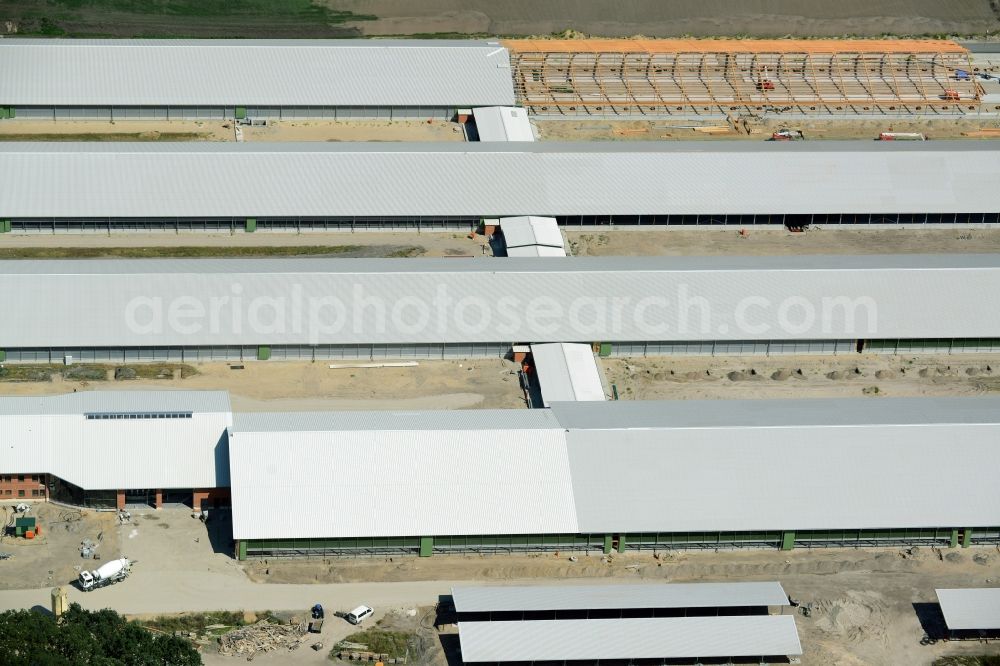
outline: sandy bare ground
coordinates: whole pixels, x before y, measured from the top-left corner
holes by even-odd
[[[813,227],[806,232],[796,233],[783,230],[768,230],[750,229],[747,237],[740,236],[738,228],[708,229],[676,229],[644,230],[622,226],[606,232],[574,231],[571,227],[564,230],[574,256],[671,256],[852,254],[991,253],[1000,252],[1000,229],[875,229],[861,230]]]
[[[524,0],[510,0],[500,3],[485,0],[425,0],[417,4],[408,0],[324,0],[327,6],[360,14],[375,15],[379,20],[344,23],[344,28],[355,28],[365,35],[405,35],[419,33],[477,33],[515,35],[541,35],[572,29],[599,36],[728,36],[737,35],[770,36],[916,35],[949,33],[980,34],[998,29],[998,18],[989,0],[957,0],[945,3],[932,0],[918,0],[902,3],[891,0],[846,0],[820,3],[803,0],[672,0],[630,0],[625,2],[557,0],[541,3]]]
[[[591,120],[547,119],[542,116],[534,116],[532,121],[538,131],[540,140],[549,141],[763,141],[780,129],[801,130],[807,140],[824,140],[875,139],[882,132],[890,131],[922,133],[930,139],[964,139],[962,133],[987,128],[1000,127],[1000,120],[995,117],[935,119],[909,119],[869,118],[826,120],[769,114],[751,127],[752,133],[748,133],[742,128],[725,133],[708,133],[691,129],[692,125],[719,127],[727,126],[726,121],[720,117],[710,116],[703,120],[678,119],[634,120],[595,119]]]
[[[304,232],[300,234],[262,232],[248,233],[241,231],[231,234],[165,231],[153,233],[140,233],[124,232],[73,234],[56,233],[0,234],[0,248],[93,248],[124,247],[131,248],[196,246],[201,247],[234,247],[356,246],[373,249],[412,247],[421,248],[414,256],[439,257],[483,257],[484,238],[478,235],[470,240],[469,235],[450,231],[432,231],[419,233],[379,232]]]
[[[144,615],[201,610],[304,610],[318,601],[330,610],[345,609],[364,602],[375,607],[379,618],[393,611],[432,606],[456,584],[553,584],[778,580],[794,600],[810,608],[810,614],[795,613],[804,652],[803,664],[818,666],[830,664],[887,666],[928,664],[939,655],[1000,652],[1000,644],[948,643],[920,646],[926,627],[937,621],[934,588],[994,586],[1000,574],[1000,554],[994,546],[963,549],[823,549],[790,551],[682,551],[604,556],[578,553],[574,563],[567,554],[454,556],[252,561],[242,565],[232,559],[226,512],[215,513],[206,527],[183,509],[134,511],[132,524],[115,527],[112,514],[87,513],[78,532],[66,531],[57,521],[62,508],[40,504],[36,510],[51,534],[48,552],[44,542],[16,547],[4,542],[3,549],[17,554],[0,567],[0,609],[47,606],[49,588],[75,578],[80,559],[75,549],[79,539],[100,529],[105,533],[101,548],[104,560],[121,552],[137,562],[127,581],[87,594],[70,588],[70,599],[91,608],[111,607],[123,613]],[[319,663],[311,650],[259,658],[261,664]],[[330,618],[321,638],[329,648],[353,629]],[[444,664],[443,651],[429,651],[426,663]],[[208,664],[236,663],[241,660],[210,657]]]
[[[11,559],[0,562],[0,590],[62,585],[77,578],[80,565],[94,569],[107,560],[120,557],[120,544],[116,530],[117,522],[114,514],[70,508],[48,503],[32,502],[31,515],[35,516],[41,526],[41,534],[32,540],[7,536],[0,538],[0,552],[11,553]],[[103,561],[81,559],[78,547],[85,538],[98,544],[96,551]],[[17,502],[3,502],[0,506],[5,525]]]
[[[742,357],[648,357],[601,359],[608,383],[616,385],[621,399],[647,400],[670,399],[739,399],[885,397],[974,396],[1000,391],[1000,354],[958,354],[947,356],[885,356],[850,354],[842,356]]]
[[[619,227],[605,231],[579,231],[567,226],[564,230],[574,256],[700,256],[729,255],[970,253],[1000,253],[1000,229],[867,229],[813,228],[803,233],[774,230],[750,229],[747,237],[740,236],[737,228],[703,229],[696,230],[677,228],[649,230],[631,227]],[[173,247],[196,246],[207,247],[326,246],[420,247],[419,257],[476,257],[488,259],[483,253],[484,238],[450,231],[410,232],[304,232],[300,234],[259,232],[231,234],[176,232],[153,233],[114,232],[110,234],[5,234],[0,237],[0,248],[28,248]]]
[[[465,136],[460,124],[436,120],[362,121],[289,120],[285,121],[270,121],[266,127],[241,127],[244,141],[345,141],[465,141]],[[49,121],[15,120],[0,124],[0,135],[15,135],[19,137],[29,137],[35,135],[65,135],[67,140],[80,140],[85,135],[141,135],[121,140],[157,141],[161,140],[202,141],[236,141],[233,121],[148,121],[132,120],[111,122],[101,121]],[[104,136],[104,140],[113,140],[114,136]],[[41,136],[46,139],[57,140],[50,136]]]
[[[497,358],[447,361],[420,361],[420,366],[400,368],[330,369],[329,364],[348,363],[352,361],[303,362],[291,361],[243,362],[244,370],[232,370],[229,363],[196,363],[199,374],[183,379],[116,381],[66,381],[59,378],[51,382],[0,382],[0,395],[41,395],[66,393],[78,390],[229,390],[235,411],[301,411],[326,410],[401,409],[525,408],[514,363]]]
[[[928,664],[941,655],[1000,653],[1000,645],[946,643],[924,646],[919,644],[926,631],[921,621],[934,622],[936,607],[935,587],[968,587],[994,584],[1000,572],[1000,556],[993,547],[957,551],[918,548],[910,553],[898,549],[761,551],[645,553],[611,557],[609,562],[599,554],[577,555],[577,562],[570,562],[567,554],[530,555],[438,556],[423,560],[408,558],[312,561],[274,561],[250,565],[251,577],[271,583],[384,581],[451,580],[483,581],[492,584],[569,584],[585,582],[682,582],[758,580],[779,580],[793,599],[810,608],[810,614],[795,613],[804,652],[802,663],[817,666],[830,664],[888,666]]]

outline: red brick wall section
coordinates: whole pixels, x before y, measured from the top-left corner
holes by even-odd
[[[43,501],[47,499],[47,490],[44,474],[5,474],[0,476],[0,500],[39,500]]]
[[[230,488],[213,488],[211,489],[195,489],[193,493],[193,509],[196,511],[213,508],[217,499],[220,505],[229,505],[231,496]]]
[[[124,510],[126,506],[126,498],[124,490],[118,490],[116,498],[116,505],[118,510]]]

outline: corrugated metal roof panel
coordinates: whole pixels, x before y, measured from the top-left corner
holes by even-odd
[[[289,106],[436,107],[510,105],[515,103],[507,49],[496,43],[470,42],[335,40],[18,40],[0,40],[0,87],[4,92],[4,101],[15,106]]]
[[[103,262],[0,262],[0,277],[7,289],[5,317],[0,320],[0,348],[152,346],[319,344],[463,343],[517,341],[522,343],[671,340],[791,340],[881,338],[989,338],[1000,329],[1000,309],[982,306],[981,294],[1000,292],[999,255],[902,257],[648,258],[425,259],[276,261],[166,260]],[[792,317],[811,308],[812,316]]]
[[[562,427],[575,430],[594,429],[634,429],[638,430],[726,428],[833,427],[904,425],[1000,425],[1000,397],[991,396],[976,397],[884,398],[877,400],[858,398],[788,399],[612,401],[598,406],[567,402],[553,402],[551,410]]]
[[[228,391],[147,390],[91,390],[59,395],[39,396],[0,396],[0,415],[17,415],[82,414],[100,412],[140,413],[149,412],[172,412],[229,413],[231,409]]]
[[[557,430],[482,430],[360,431],[342,432],[237,432],[230,441],[233,503],[233,534],[236,539],[381,536],[578,533],[564,434]]]
[[[601,380],[600,371],[590,346],[585,344],[550,343],[530,345],[544,404],[547,408],[553,401],[604,401],[606,397]]]
[[[523,258],[526,257],[566,257],[567,255],[563,248],[535,245],[530,245],[507,249],[507,256]]]
[[[966,589],[937,589],[936,592],[948,629],[953,631],[972,630],[1000,630],[1000,588],[968,588]]]
[[[291,144],[189,142],[177,145],[0,143],[0,173],[5,174],[4,216],[16,218],[250,217],[327,216],[456,216],[733,215],[880,213],[988,213],[1000,210],[1000,152],[973,142],[710,142],[686,143],[580,142],[575,144],[536,142],[425,144],[347,143]],[[264,172],[268,178],[246,178]]]
[[[0,471],[7,473],[51,473],[84,489],[101,490],[124,488],[207,488],[229,486],[228,445],[226,431],[232,424],[228,393],[201,391],[88,391],[56,396],[0,397],[0,429],[8,446],[0,462]],[[142,414],[191,411],[191,418],[144,418],[86,419],[87,413]]]
[[[560,248],[564,248],[564,241],[555,218],[531,216],[500,218],[499,223],[503,234],[506,247],[510,249],[525,246],[539,245]]]
[[[535,140],[527,110],[522,108],[493,106],[473,109],[477,133],[480,142],[502,142],[506,141],[529,142]]]
[[[451,588],[456,611],[461,613],[519,611],[694,608],[731,607],[784,606],[790,602],[779,582],[740,582],[736,583],[644,584],[624,584],[510,586],[504,585]]]
[[[254,413],[237,413],[234,417],[234,432],[254,432],[365,431],[486,430],[493,429],[502,430],[560,429],[559,423],[549,410],[503,409],[475,409],[471,410],[381,411],[280,412]]]
[[[800,655],[802,651],[793,616],[723,616],[715,617],[653,618],[481,622],[461,622],[458,627],[464,663],[490,662],[586,660],[608,659],[741,657],[791,655]]]
[[[680,429],[622,430],[568,430],[567,440],[580,529],[584,533],[698,532],[776,530],[918,528],[954,525],[1000,525],[1000,484],[995,484],[994,471],[1000,464],[1000,425],[933,425],[923,424],[832,427],[773,426],[742,429],[705,427]],[[960,488],[962,493],[932,492],[936,488]],[[607,479],[628,478],[628,484],[609,484]],[[947,452],[949,465],[939,465],[942,452]]]

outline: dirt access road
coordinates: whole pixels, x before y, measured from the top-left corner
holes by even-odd
[[[704,120],[693,121],[689,119],[617,120],[606,118],[589,120],[567,119],[548,119],[535,115],[532,120],[541,141],[766,141],[773,133],[783,129],[801,130],[808,141],[825,140],[874,140],[882,132],[890,131],[922,133],[930,139],[967,139],[963,133],[1000,127],[1000,120],[993,116],[944,119],[920,119],[858,118],[829,120],[768,114],[754,124],[751,135],[742,130],[717,133],[709,133],[692,129],[691,125],[721,127],[728,125],[720,115],[707,114]]]
[[[633,227],[619,227],[596,231],[563,227],[571,254],[578,256],[714,256],[848,254],[1000,253],[1000,229],[850,229],[814,227],[803,233],[748,228],[748,235],[740,236],[738,228],[693,229],[673,228],[651,230]],[[414,248],[411,256],[488,258],[483,249],[486,238],[451,231],[399,232],[305,232],[298,234],[262,232],[252,233],[178,233],[167,231],[158,233],[8,234],[0,235],[0,248],[102,248],[117,247],[140,248],[173,247],[230,247],[359,246],[353,254],[372,256],[388,254],[399,248]]]
[[[133,523],[114,528],[122,552],[137,562],[130,577],[121,583],[86,594],[71,588],[70,599],[92,609],[109,607],[128,614],[159,614],[205,610],[303,611],[318,602],[331,611],[366,603],[380,614],[434,605],[457,584],[546,584],[778,580],[793,599],[812,610],[809,616],[798,614],[796,619],[805,652],[802,663],[816,666],[832,664],[887,666],[929,664],[933,658],[947,654],[1000,653],[1000,645],[940,643],[922,647],[920,639],[937,621],[934,588],[995,585],[1000,577],[1000,553],[993,547],[950,550],[842,549],[779,551],[705,551],[643,552],[606,558],[599,554],[568,554],[440,556],[251,562],[241,565],[230,557],[231,542],[221,535],[228,529],[223,512],[215,515],[206,527],[185,509],[133,512]],[[50,583],[36,588],[0,591],[0,610],[48,606]],[[278,661],[276,656],[260,663],[309,663],[311,650],[301,650]],[[330,621],[330,634],[322,636],[328,648],[350,628]],[[0,579],[12,588],[11,580],[0,562]]]
[[[274,247],[310,247],[327,246],[331,248],[330,255],[337,257],[379,257],[390,256],[405,248],[407,256],[442,257],[485,257],[483,248],[487,239],[479,235],[469,239],[469,234],[450,231],[404,232],[323,232],[285,233],[259,232],[210,233],[162,231],[150,233],[123,232],[70,234],[62,233],[16,233],[0,235],[0,250],[23,248],[138,248],[231,247],[261,248]],[[352,246],[346,253],[343,246]]]
[[[242,370],[233,370],[230,363],[217,362],[192,364],[200,374],[184,378],[147,380],[67,381],[57,375],[47,382],[0,382],[0,395],[47,395],[69,393],[75,390],[225,390],[230,392],[234,410],[244,412],[275,411],[376,410],[499,408],[521,408],[525,405],[514,363],[498,358],[447,361],[420,361],[417,367],[382,368],[330,369],[328,365],[352,361],[325,361],[316,363],[293,361],[244,362]]]
[[[365,35],[408,35],[424,33],[526,35],[545,35],[570,29],[597,36],[623,36],[642,35],[652,37],[687,36],[822,37],[904,35],[976,34],[995,32],[1000,25],[998,13],[989,0],[955,0],[945,3],[934,0],[912,0],[903,4],[889,0],[841,0],[837,2],[817,2],[809,0],[776,0],[749,2],[738,0],[630,0],[614,2],[610,0],[552,0],[542,3],[525,0],[508,0],[499,3],[491,0],[423,0],[418,3],[407,0],[324,0],[325,6],[364,15],[374,15],[377,20],[347,21],[343,27],[356,29]]]
[[[564,229],[571,253],[576,256],[735,256],[798,255],[831,254],[839,255],[878,254],[1000,253],[1000,229],[850,229],[813,227],[804,232],[795,233],[784,230],[766,230],[747,228],[747,236],[741,236],[737,227],[695,230],[678,228],[649,230],[633,227],[619,227],[605,231],[578,231],[569,227]]]
[[[134,120],[110,122],[102,121],[47,121],[16,120],[0,124],[0,141],[141,141],[145,142],[168,141],[195,141],[234,142],[236,138],[233,121],[144,121]],[[367,141],[432,141],[436,142],[466,141],[461,124],[436,120],[364,121],[290,120],[286,121],[270,121],[267,126],[241,127],[243,141],[280,142],[311,141],[342,142]]]

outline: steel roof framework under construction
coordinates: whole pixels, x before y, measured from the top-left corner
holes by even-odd
[[[604,115],[659,115],[776,110],[826,114],[933,113],[966,113],[978,111],[982,92],[974,79],[968,50],[946,40],[881,40],[859,41],[827,40],[510,40],[503,42],[510,51],[515,91],[520,103],[537,114]]]

